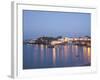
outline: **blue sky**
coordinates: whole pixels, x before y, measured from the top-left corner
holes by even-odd
[[[27,10],[23,10],[23,35],[24,39],[32,39],[42,36],[49,36],[54,37],[61,36],[76,37],[89,35],[88,36],[92,35],[91,34],[91,14],[89,13],[83,13],[67,12],[57,12],[45,11],[41,11]]]

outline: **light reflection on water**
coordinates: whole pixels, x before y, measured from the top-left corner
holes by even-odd
[[[89,47],[83,46],[71,45],[65,44],[67,45],[60,45],[56,46],[53,48],[48,48],[47,45],[24,45],[23,50],[23,68],[26,69],[42,68],[58,67],[67,67],[82,66],[90,66],[91,62],[91,48]]]

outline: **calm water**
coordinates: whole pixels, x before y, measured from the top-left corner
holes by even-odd
[[[90,47],[80,46],[75,45],[71,45],[65,44],[67,45],[61,45],[57,46],[54,48],[48,48],[47,46],[41,45],[24,45],[23,48],[23,69],[29,69],[40,68],[44,68],[59,67],[68,67],[83,66],[90,66],[91,64],[91,49]]]

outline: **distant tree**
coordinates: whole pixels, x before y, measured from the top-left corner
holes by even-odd
[[[58,38],[62,38],[62,36],[58,36],[57,38],[60,39]]]
[[[91,38],[90,36],[86,36],[84,37]]]

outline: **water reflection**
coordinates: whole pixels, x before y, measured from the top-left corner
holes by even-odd
[[[44,46],[42,45],[40,45],[40,61],[42,65],[44,57],[44,51],[43,53]]]
[[[23,50],[23,68],[26,69],[42,68],[58,67],[67,67],[82,66],[89,66],[91,63],[91,48],[89,47],[83,46],[71,45],[65,44],[67,45],[58,45],[53,48],[48,48],[47,45],[24,45]]]
[[[53,63],[55,66],[56,62],[56,48],[53,48]]]

